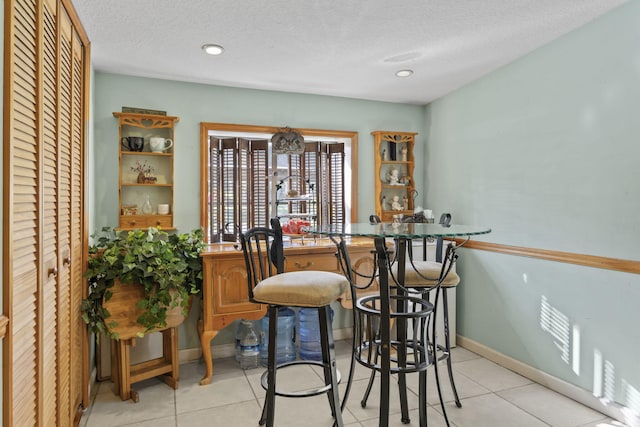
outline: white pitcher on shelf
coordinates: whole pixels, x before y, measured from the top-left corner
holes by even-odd
[[[159,137],[151,137],[149,141],[149,145],[151,152],[163,152],[169,149],[173,146],[173,142],[171,139]]]

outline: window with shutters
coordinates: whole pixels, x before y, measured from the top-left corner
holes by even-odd
[[[357,133],[351,132],[306,130],[303,134],[305,138],[305,151],[301,154],[276,155],[271,152],[271,136],[279,129],[253,126],[202,123],[202,158],[207,160],[202,164],[202,204],[201,211],[202,223],[210,243],[236,241],[240,233],[257,226],[268,226],[270,218],[279,217],[284,225],[294,218],[303,218],[311,224],[347,224],[355,214],[352,199],[355,183],[352,179],[352,153],[357,144]],[[286,197],[287,193],[294,194],[300,197]]]

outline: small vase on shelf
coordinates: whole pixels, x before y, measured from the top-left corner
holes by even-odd
[[[141,209],[142,214],[147,215],[151,214],[153,211],[152,204],[151,206],[150,198],[149,194],[145,194],[145,201],[142,206]]]

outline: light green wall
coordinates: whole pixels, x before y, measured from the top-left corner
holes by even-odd
[[[374,130],[390,130],[423,132],[424,126],[424,107],[341,98],[233,88],[126,76],[96,72],[94,87],[94,135],[92,151],[95,159],[92,204],[93,231],[103,226],[116,226],[118,218],[118,125],[111,112],[121,111],[122,106],[164,110],[170,115],[181,117],[175,128],[175,182],[174,220],[181,233],[200,226],[199,177],[199,126],[201,122],[212,122],[358,131],[358,217],[364,221],[374,212],[373,191],[373,140],[370,132]],[[195,326],[200,306],[197,300],[189,317],[180,331],[180,348],[194,348],[200,346]],[[337,309],[333,327],[348,327],[351,321],[344,311]],[[233,328],[228,328],[214,339],[213,345],[233,341]],[[424,157],[424,138],[418,134],[415,151],[417,159]],[[416,183],[424,181],[423,168],[415,168]]]
[[[121,111],[122,105],[162,110],[181,119],[175,128],[175,221],[178,228],[183,231],[199,226],[199,123],[214,122],[358,131],[359,135],[358,207],[360,218],[365,219],[374,211],[372,192],[373,188],[373,140],[370,132],[377,129],[421,132],[424,127],[423,107],[322,96],[305,95],[214,86],[100,73],[96,73],[94,126],[96,165],[96,226],[117,224],[118,195],[118,135],[117,122],[111,112]],[[422,157],[424,144],[419,134],[415,153]],[[422,170],[416,172],[416,179],[423,180]]]
[[[640,2],[631,2],[515,62],[435,102],[426,109],[427,141],[425,186],[430,208],[451,211],[456,222],[489,225],[494,232],[480,239],[497,243],[628,259],[640,260],[638,213],[640,209],[640,144],[637,139],[640,134]],[[640,277],[635,275],[479,251],[462,251],[458,267],[463,281],[458,292],[458,333],[599,395],[594,383],[594,372],[602,373],[604,364],[611,367],[612,391],[605,396],[640,411],[640,370],[637,363],[640,352],[640,309]],[[580,338],[576,352],[570,348],[568,361],[563,360],[559,346],[563,341],[543,329],[545,307],[554,309],[561,328]]]

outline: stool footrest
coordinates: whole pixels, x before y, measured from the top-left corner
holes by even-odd
[[[275,394],[279,396],[295,398],[307,397],[319,395],[325,393],[331,389],[331,384],[327,384],[315,389],[300,391],[289,392],[276,390]],[[308,361],[304,360],[302,361],[298,360],[296,361],[286,362],[278,365],[276,369],[286,368],[292,366],[309,365],[318,366],[324,368],[326,364],[320,361]],[[261,384],[264,390],[268,390],[268,371],[265,371],[261,377]],[[339,385],[341,379],[341,372],[336,368],[337,381]]]

